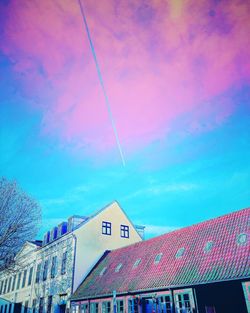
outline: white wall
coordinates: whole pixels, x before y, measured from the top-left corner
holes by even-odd
[[[132,224],[121,209],[116,201],[103,210],[84,225],[78,229],[74,231],[77,240],[76,247],[75,272],[74,278],[73,291],[77,288],[91,269],[103,254],[107,250],[111,250],[131,244],[142,240]],[[112,235],[102,235],[102,221],[111,222],[112,226]],[[120,238],[120,226],[121,224],[129,226],[129,238]]]

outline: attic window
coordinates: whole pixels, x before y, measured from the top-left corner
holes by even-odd
[[[213,241],[210,241],[206,242],[206,243],[204,247],[204,252],[207,253],[211,251],[214,245]]]
[[[247,242],[247,235],[246,233],[242,233],[238,235],[237,238],[237,244],[240,245],[245,245]]]
[[[185,250],[183,246],[182,248],[179,249],[176,254],[176,258],[181,258],[183,255]]]
[[[122,263],[119,263],[116,268],[115,271],[115,272],[119,272],[123,265]]]
[[[163,254],[162,253],[158,253],[160,254],[157,254],[154,260],[154,263],[157,264],[159,263],[161,259]]]
[[[140,258],[136,260],[133,266],[133,268],[139,267],[138,266],[141,262],[141,258]]]
[[[101,271],[99,275],[99,276],[103,276],[107,269],[107,267],[104,267]]]

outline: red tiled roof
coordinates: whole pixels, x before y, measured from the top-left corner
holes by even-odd
[[[122,248],[112,251],[102,258],[72,296],[72,299],[81,299],[108,295],[112,295],[113,290],[116,290],[117,294],[131,292],[156,289],[160,288],[192,285],[202,283],[236,279],[250,277],[250,253],[249,244],[250,214],[250,207],[221,217],[210,220],[157,237]],[[212,249],[206,253],[204,250],[206,243],[211,241],[213,244]],[[162,252],[162,258],[158,264],[154,263],[155,256]],[[184,254],[177,259],[176,254],[180,248],[184,248]],[[140,258],[142,259],[137,268],[133,268],[135,261]],[[123,265],[118,272],[114,271],[121,262]],[[107,266],[106,272],[100,277],[100,272]]]

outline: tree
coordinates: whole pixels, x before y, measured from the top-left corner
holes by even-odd
[[[1,178],[0,181],[0,270],[13,270],[18,267],[15,260],[15,256],[25,242],[33,240],[37,233],[40,226],[41,218],[41,211],[37,202],[28,195],[21,189],[18,186],[15,181],[9,181],[5,178]]]

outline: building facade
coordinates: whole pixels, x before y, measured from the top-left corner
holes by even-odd
[[[67,222],[62,223],[46,233],[42,242],[38,245],[34,246],[32,251],[26,248],[24,249],[26,257],[26,265],[16,275],[21,277],[22,283],[22,287],[17,288],[18,280],[14,282],[14,276],[4,273],[0,274],[0,294],[1,299],[0,304],[0,313],[23,313],[30,312],[49,313],[53,312],[58,313],[69,311],[69,298],[106,250],[111,250],[131,244],[142,240],[144,228],[133,225],[117,202],[113,202],[95,214],[89,217],[77,216],[70,217]],[[8,288],[10,283],[15,287]]]
[[[74,313],[220,313],[250,313],[250,242],[249,238],[250,220],[250,207],[227,215],[175,231],[158,237],[109,252],[100,260],[71,297],[71,308]]]

